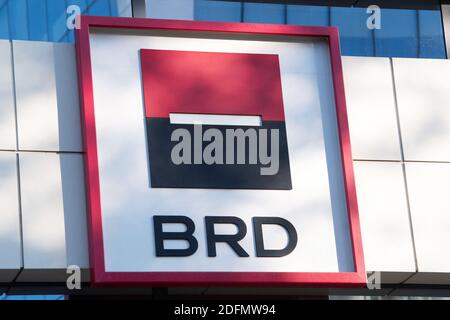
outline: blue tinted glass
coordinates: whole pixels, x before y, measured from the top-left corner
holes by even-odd
[[[62,295],[0,295],[0,300],[64,300],[64,296]]]
[[[441,17],[441,12],[438,10],[419,10],[419,33],[420,39],[419,52],[419,56],[425,58],[446,58],[446,53],[443,30],[442,26]]]
[[[7,0],[0,0],[0,38],[3,39],[8,39],[9,37],[9,24],[8,5]]]
[[[117,16],[119,15],[118,8],[116,0],[109,0],[110,16]]]
[[[108,16],[127,15],[131,4],[131,0],[0,0],[0,39],[27,40],[49,41],[56,42],[73,42],[74,38],[73,31],[67,28],[67,19],[73,13],[67,13],[67,8],[71,5],[75,5],[79,6],[81,13],[91,15]],[[120,9],[124,12],[119,12],[118,2],[120,2]]]
[[[329,13],[329,7],[319,6],[287,5],[287,23],[296,25],[319,26],[328,26],[330,18]]]
[[[348,7],[338,7],[295,5],[287,5],[245,2],[242,13],[245,22],[268,23],[285,23],[299,25],[322,26],[335,26],[339,28],[342,51],[343,55],[368,56],[401,57],[446,58],[441,13],[438,6],[429,10],[397,9],[381,9],[381,30],[368,30],[366,23],[371,14],[366,12],[366,8]],[[195,0],[195,18],[199,20],[220,21],[239,21],[240,9],[240,2],[234,3],[228,1],[208,0]]]
[[[110,10],[110,5],[109,0],[88,0],[88,11],[90,15],[99,16],[107,16],[111,15]]]
[[[46,1],[38,0],[28,0],[27,4],[29,24],[31,27],[29,31],[29,39],[31,40],[48,41],[48,36],[46,18]]]
[[[367,17],[366,9],[362,8],[354,8],[332,7],[330,12],[331,16],[331,25],[339,28],[339,31],[341,43],[341,50],[343,55],[370,56],[374,56],[373,31],[368,29],[366,25]]]
[[[261,23],[285,23],[286,17],[286,9],[285,5],[278,4],[258,3],[245,3],[243,8],[243,12],[244,22]]]
[[[10,35],[12,39],[27,40],[28,38],[28,28],[27,5],[27,0],[14,0],[12,1],[8,1],[9,13],[10,21]]]
[[[230,22],[240,22],[242,18],[241,14],[242,12],[241,8],[242,4],[239,2],[219,1],[211,0],[196,0],[194,10],[195,20],[215,21]]]
[[[365,24],[369,15],[364,8],[293,5],[231,1],[205,0],[195,0],[194,14],[196,20],[223,21],[241,21],[259,23],[284,23],[300,25],[325,26],[332,25],[338,27],[340,31],[342,51],[344,55],[402,57],[446,58],[441,14],[438,6],[433,10],[391,9],[381,9],[381,30],[369,30]],[[73,32],[66,27],[67,17],[66,8],[73,4],[79,6],[83,14],[96,15],[109,15],[114,16],[119,14],[118,0],[0,0],[0,38],[7,39],[33,40],[63,42],[74,40]]]
[[[49,35],[49,41],[60,42],[64,40],[68,32],[66,25],[66,20],[67,16],[66,11],[66,6],[64,1],[54,1],[50,0],[47,7],[47,19]]]
[[[411,57],[419,57],[418,22],[418,15],[416,10],[396,9],[381,9],[381,28],[375,30],[376,54],[378,56]]]

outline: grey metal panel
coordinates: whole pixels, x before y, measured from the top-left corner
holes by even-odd
[[[67,257],[67,261],[68,265],[76,265],[84,269],[89,268],[88,240],[87,235],[86,203],[85,196],[84,176],[83,159],[82,155],[74,154],[60,154],[60,166],[64,212],[65,232],[65,237]]]
[[[286,288],[262,287],[242,287],[238,288],[234,287],[209,287],[204,291],[203,295],[235,295],[258,296],[262,296],[266,295],[275,296],[284,296],[307,295],[316,295],[325,296],[329,294],[329,289],[325,288],[315,288],[293,287]]]
[[[92,287],[88,284],[84,283],[81,284],[81,290],[69,290],[62,281],[61,283],[54,283],[46,284],[46,286],[32,285],[26,285],[23,283],[19,286],[13,286],[8,291],[8,295],[25,295],[48,294],[56,294],[61,295],[61,294],[73,296],[102,295],[114,297],[114,296],[137,295],[151,297],[152,293],[152,288],[124,287]]]
[[[416,272],[381,272],[380,274],[381,284],[382,288],[384,285],[391,284],[401,284],[411,277]]]
[[[446,5],[442,5],[442,14],[444,29],[446,46],[447,54],[447,58],[449,58],[450,60],[450,4],[444,4]]]
[[[0,152],[0,242],[0,282],[7,282],[13,279],[22,265],[22,255],[20,229],[20,222],[19,203],[18,186],[17,163],[16,154],[13,152]]]
[[[65,44],[23,41],[13,41],[14,57],[15,79],[19,150],[60,151],[82,152],[80,121],[75,51],[73,44]]]
[[[13,75],[11,45],[10,41],[6,40],[0,40],[0,118],[0,150],[16,150],[16,136],[15,117],[14,94]]]
[[[437,288],[424,289],[418,288],[402,288],[394,290],[390,293],[390,297],[397,298],[403,297],[404,300],[437,300],[441,297],[447,300],[450,295],[450,289],[444,289],[446,288],[441,289]]]
[[[419,272],[413,276],[404,283],[408,284],[412,284],[431,285],[450,285],[450,273],[428,272]]]
[[[146,0],[132,0],[132,5],[133,17],[140,18],[145,18],[146,16]]]

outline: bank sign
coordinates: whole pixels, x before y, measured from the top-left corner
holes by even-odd
[[[82,17],[76,40],[85,153],[85,162],[92,282],[96,285],[146,285],[187,286],[240,285],[283,286],[301,285],[356,286],[366,283],[364,270],[337,30],[332,28],[95,17]]]

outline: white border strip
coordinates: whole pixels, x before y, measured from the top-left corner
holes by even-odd
[[[202,114],[201,114],[172,113],[170,115],[170,124],[188,124],[211,125],[236,126],[262,126],[262,120],[260,116],[251,116],[229,115]]]

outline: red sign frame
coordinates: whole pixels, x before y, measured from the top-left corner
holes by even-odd
[[[91,283],[96,286],[285,286],[360,287],[366,285],[366,276],[364,262],[351,150],[344,87],[338,29],[333,27],[320,27],[239,23],[223,23],[190,21],[82,16],[80,20],[80,28],[75,31],[81,115],[83,139],[89,243],[91,274]],[[99,177],[94,107],[92,72],[89,35],[91,27],[111,28],[184,31],[216,32],[312,37],[320,37],[328,39],[330,54],[338,128],[340,141],[340,149],[353,254],[354,272],[106,272],[105,267]]]

